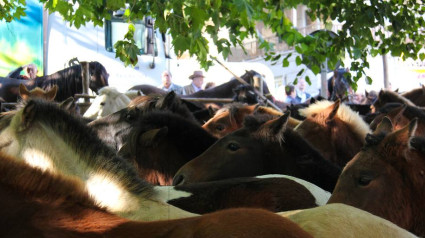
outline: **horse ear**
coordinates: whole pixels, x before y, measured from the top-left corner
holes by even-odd
[[[403,114],[407,106],[408,105],[404,104],[390,111],[387,116],[394,122],[398,121]]]
[[[308,103],[312,104],[316,103],[317,100],[313,97],[311,97],[310,100],[310,102]]]
[[[66,99],[60,103],[59,104],[59,108],[60,108],[66,111],[69,111],[74,104],[74,98],[72,97],[70,97]]]
[[[399,93],[399,89],[398,87],[395,91],[394,89],[394,92]]]
[[[143,133],[139,138],[138,144],[143,146],[146,147],[153,147],[157,146],[162,139],[167,136],[168,132],[168,128],[167,127],[163,127],[158,129],[153,129]]]
[[[385,116],[382,120],[378,125],[373,134],[376,135],[383,133],[385,134],[389,133],[393,130],[393,126],[391,120],[387,117]]]
[[[341,103],[340,99],[337,99],[330,108],[332,108],[330,114],[328,116],[327,121],[334,119],[335,115],[336,116]]]
[[[176,93],[173,91],[169,91],[171,92],[167,93],[163,99],[157,102],[162,104],[158,105],[160,109],[164,109],[170,107],[176,103]]]
[[[36,112],[36,103],[33,101],[29,101],[22,111],[21,122],[22,122],[20,127],[19,130],[19,131],[23,131],[24,130],[30,126],[35,116]]]
[[[396,139],[395,140],[407,143],[410,147],[410,141],[415,134],[417,127],[417,123],[418,119],[416,118],[414,118],[410,123],[401,129],[397,131],[395,131],[391,136]]]
[[[286,111],[283,115],[276,119],[270,120],[265,123],[260,127],[259,131],[261,135],[266,137],[267,138],[276,138],[278,142],[279,141],[281,140],[283,132],[286,130],[286,126],[288,122],[290,115],[290,111]]]
[[[56,85],[54,85],[49,91],[45,93],[46,100],[51,101],[53,101],[56,96],[58,90],[58,86]]]
[[[20,97],[24,100],[28,100],[30,93],[24,84],[20,83],[19,86],[19,93]]]

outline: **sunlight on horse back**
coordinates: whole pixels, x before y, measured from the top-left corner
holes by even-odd
[[[364,210],[388,220],[407,230],[421,237],[425,236],[425,207],[423,202],[425,198],[424,190],[425,184],[424,180],[425,168],[425,137],[414,137],[417,124],[417,119],[412,120],[406,127],[395,131],[389,118],[384,118],[373,134],[368,134],[365,147],[347,164],[342,173],[328,203],[344,203]]]
[[[327,160],[331,161],[342,168],[363,146],[366,134],[370,132],[369,127],[358,114],[345,105],[338,100],[334,102],[328,101],[319,101],[306,108],[299,109],[299,113],[306,118],[294,130],[312,144]]]
[[[173,197],[187,196],[188,194],[181,192],[177,192],[172,188],[160,188],[154,187],[139,178],[134,168],[103,143],[91,129],[80,119],[74,117],[61,109],[55,104],[39,100],[30,100],[25,107],[19,110],[13,117],[9,125],[1,131],[0,136],[1,151],[23,160],[32,166],[41,168],[50,172],[78,178],[84,182],[91,196],[102,206],[106,207],[108,211],[131,219],[144,220],[156,220],[194,216],[195,215],[166,204],[167,200]]]
[[[287,217],[293,221],[316,238],[342,237],[351,238],[375,238],[379,237],[386,238],[415,238],[416,236],[409,232],[399,227],[395,224],[365,211],[343,204],[329,204],[327,205],[309,209],[277,213],[283,216]]]
[[[77,179],[64,176],[60,174],[52,174],[30,166],[16,159],[0,154],[0,172],[2,176],[0,180],[0,215],[5,218],[0,225],[0,230],[14,237],[78,237],[85,238],[104,237],[119,238],[123,237],[134,238],[138,237],[169,238],[219,237],[226,238],[240,237],[251,238],[311,238],[312,236],[288,219],[264,210],[256,209],[230,209],[193,218],[151,222],[138,222],[129,220],[110,213],[93,200],[82,182]]]
[[[126,107],[131,101],[129,97],[123,93],[119,92],[116,88],[106,86],[99,90],[99,94],[91,103],[90,107],[86,111],[83,116],[83,117],[91,119],[98,119],[105,116],[109,115],[122,109]]]

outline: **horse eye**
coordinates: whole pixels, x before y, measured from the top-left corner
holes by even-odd
[[[236,151],[240,148],[239,145],[235,144],[236,143],[231,143],[228,145],[228,149],[230,149],[232,151]]]
[[[365,186],[369,185],[372,180],[372,177],[366,176],[361,176],[358,180],[358,184],[361,186]]]
[[[216,125],[215,129],[219,131],[223,131],[225,129],[224,126],[219,124],[220,125]]]

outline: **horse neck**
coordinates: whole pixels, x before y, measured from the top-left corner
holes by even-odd
[[[286,151],[289,151],[291,157],[285,157],[285,159],[292,158],[296,164],[297,170],[298,170],[297,174],[293,174],[293,176],[300,178],[315,184],[325,190],[332,192],[338,178],[341,172],[341,168],[340,168],[329,161],[325,160],[321,154],[316,150],[307,142],[296,132],[290,129],[287,129],[284,134],[285,144]]]
[[[37,86],[44,89],[48,87],[53,87],[51,86],[57,85],[59,89],[57,92],[55,100],[58,101],[62,101],[71,96],[73,96],[77,93],[82,92],[82,83],[81,70],[80,66],[71,66],[71,67],[57,72],[53,74],[38,78],[37,79]]]

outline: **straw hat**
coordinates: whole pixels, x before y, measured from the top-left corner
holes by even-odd
[[[204,76],[202,71],[194,71],[192,75],[189,76],[189,79],[194,79],[192,78],[200,77],[204,78],[206,76]]]

